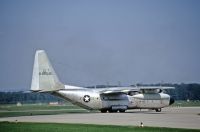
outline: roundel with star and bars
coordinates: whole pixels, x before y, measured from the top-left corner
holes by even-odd
[[[90,100],[90,96],[89,95],[85,95],[83,98],[84,103],[85,102],[89,102]]]

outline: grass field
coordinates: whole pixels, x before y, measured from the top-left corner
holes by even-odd
[[[6,117],[19,116],[23,116],[40,115],[49,115],[54,114],[71,113],[77,113],[88,112],[88,111],[77,106],[71,105],[58,105],[54,106],[46,104],[25,104],[21,106],[11,105],[0,105],[0,117]]]
[[[3,104],[5,105],[0,105],[0,110],[13,111],[28,110],[48,110],[63,109],[67,109],[65,108],[70,109],[80,109],[80,107],[70,104],[62,105],[56,105],[40,104],[23,104],[22,106],[18,106],[15,104]]]
[[[0,132],[37,132],[79,132],[120,132],[147,132],[145,131],[152,132],[190,132],[194,131],[195,132],[199,132],[200,130],[188,129],[169,128],[150,127],[146,127],[140,128],[141,127],[123,126],[117,126],[99,125],[95,125],[77,124],[66,124],[40,123],[20,123],[0,122]]]
[[[198,100],[194,100],[196,101],[188,101],[190,102],[184,101],[175,101],[175,103],[171,106],[185,107],[200,107],[200,101]]]

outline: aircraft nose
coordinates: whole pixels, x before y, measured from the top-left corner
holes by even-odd
[[[169,105],[171,105],[175,102],[174,98],[170,97]]]

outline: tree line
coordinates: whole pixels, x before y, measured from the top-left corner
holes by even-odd
[[[19,92],[0,92],[0,104],[14,104],[18,102],[25,103],[40,103],[57,102],[65,102],[63,99],[53,96],[47,93],[25,93],[21,91]],[[186,84],[182,83],[183,84],[162,84],[162,86],[171,86],[176,88],[174,89],[166,90],[165,92],[171,95],[176,100],[200,100],[200,84],[194,83],[190,84]],[[146,86],[160,86],[160,84],[137,84],[137,86],[141,86],[139,85]],[[93,87],[89,87],[89,88],[93,88]],[[99,88],[97,87],[95,87],[95,88]],[[112,86],[107,86],[110,87]]]
[[[58,102],[62,102],[65,100],[62,100],[62,99],[51,95],[47,93],[33,93],[29,92],[25,93],[21,91],[19,92],[0,92],[0,104],[16,104],[17,102],[24,103],[41,103]]]

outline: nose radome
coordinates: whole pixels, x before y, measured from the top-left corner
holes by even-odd
[[[175,102],[174,98],[170,97],[169,105],[171,105]]]

